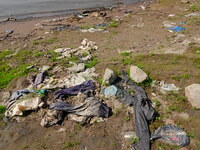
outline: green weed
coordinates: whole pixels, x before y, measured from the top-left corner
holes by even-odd
[[[184,74],[180,76],[178,76],[174,75],[170,77],[174,80],[175,80],[179,81],[183,79],[189,79],[190,77],[190,75],[188,74]]]
[[[139,140],[139,138],[137,137],[135,138],[131,138],[130,140],[130,144],[134,144],[138,142]]]
[[[125,57],[130,56],[131,53],[129,52],[121,52],[120,55],[123,56],[127,56]]]
[[[132,57],[125,57],[127,58],[122,58],[122,64],[125,65],[130,65],[134,62],[133,61]]]
[[[109,25],[109,27],[118,27],[120,25],[120,21],[116,20],[113,20]]]
[[[99,60],[95,57],[94,56],[91,60],[86,63],[85,64],[86,69],[87,68],[91,68],[98,64],[99,62],[100,64],[100,60]]]
[[[64,146],[64,147],[68,149],[78,145],[81,143],[78,141],[67,141]]]
[[[190,7],[189,8],[190,11],[199,11],[200,9],[200,5],[199,4],[195,4],[197,5],[194,5]]]
[[[0,52],[0,59],[7,57],[6,56],[11,54],[11,51],[9,50],[4,50]]]
[[[123,119],[126,121],[130,121],[130,117],[128,116],[127,116]]]
[[[28,70],[25,68],[27,67],[31,64],[26,64],[13,68],[12,68],[8,65],[5,64],[4,66],[0,66],[0,89],[5,88],[10,82],[11,81],[15,78],[21,76],[28,74]]]
[[[0,120],[2,120],[4,116],[4,114],[6,110],[6,108],[4,106],[0,105]]]

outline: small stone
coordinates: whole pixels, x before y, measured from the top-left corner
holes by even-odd
[[[51,66],[42,66],[42,70],[41,68],[42,71],[46,71],[50,69]]]
[[[145,72],[136,66],[131,65],[130,70],[130,78],[135,81],[135,82],[140,83],[147,79],[148,76],[147,75]]]
[[[81,63],[77,64],[73,64],[75,65],[69,68],[68,69],[73,72],[81,72],[85,70],[85,64],[84,63]]]
[[[137,132],[131,131],[127,131],[129,132],[124,132],[123,134],[125,139],[128,139],[137,138],[136,133]]]
[[[66,128],[61,128],[57,131],[60,133],[62,133],[66,132]]]
[[[194,84],[187,86],[185,89],[185,94],[188,99],[188,100],[191,104],[192,106],[196,108],[200,108],[200,84]]]
[[[185,4],[190,2],[188,1],[190,0],[181,0],[181,3]]]
[[[103,78],[103,83],[112,84],[117,78],[116,74],[111,70],[108,68],[106,68]]]
[[[156,94],[155,93],[151,93],[152,96],[156,97]]]

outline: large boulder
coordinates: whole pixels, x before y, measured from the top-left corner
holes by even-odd
[[[114,82],[117,78],[117,75],[113,72],[115,71],[113,71],[108,68],[106,68],[103,78],[103,83],[110,84],[110,85],[114,83]]]
[[[148,76],[147,75],[144,71],[137,67],[138,66],[131,65],[130,68],[130,77],[134,82],[139,83],[140,83],[147,79]]]
[[[188,99],[188,100],[191,104],[192,106],[196,108],[200,108],[200,84],[194,84],[187,86],[185,89],[185,94]]]

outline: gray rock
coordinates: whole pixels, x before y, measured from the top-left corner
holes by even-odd
[[[81,72],[85,70],[85,64],[84,63],[81,63],[77,64],[73,64],[75,65],[69,68],[68,69],[73,72]]]
[[[145,72],[136,66],[131,65],[130,68],[130,78],[133,80],[135,80],[133,81],[139,83],[142,82],[147,79],[148,76],[147,75]]]
[[[113,71],[108,68],[106,68],[103,78],[103,83],[112,84],[117,78],[117,76]]]
[[[188,99],[188,100],[191,104],[192,106],[196,108],[200,108],[200,84],[194,84],[187,86],[185,89],[185,94]]]

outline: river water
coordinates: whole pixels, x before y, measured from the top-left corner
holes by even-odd
[[[4,18],[13,17],[18,18],[31,17],[46,16],[56,14],[63,14],[70,11],[80,9],[90,8],[103,7],[109,7],[114,6],[120,2],[124,3],[125,4],[137,2],[142,0],[0,0],[0,19]]]

